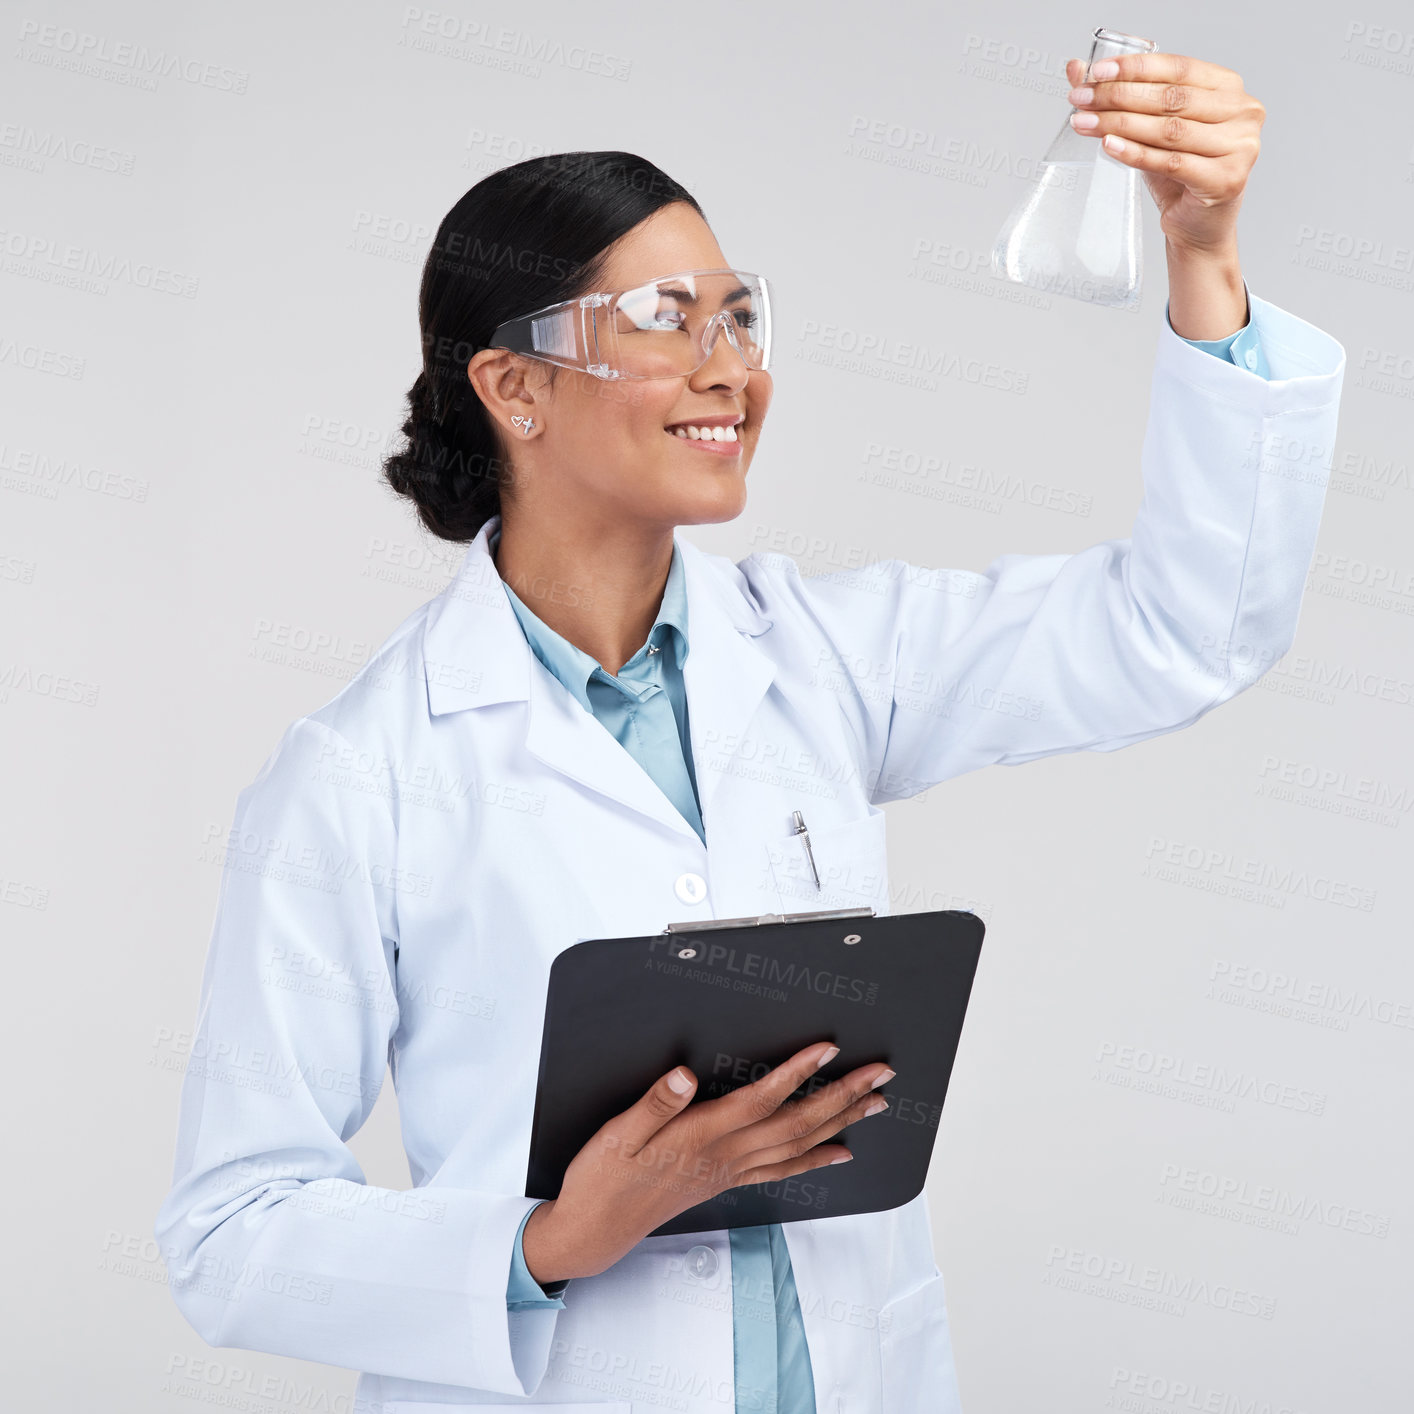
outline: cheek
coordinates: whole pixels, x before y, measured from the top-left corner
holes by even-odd
[[[597,386],[584,389],[575,399],[569,414],[574,420],[568,453],[577,463],[579,476],[601,487],[621,483],[626,464],[653,465],[665,451],[665,427],[673,418],[673,412],[680,399],[680,389],[669,380],[625,380],[621,383],[593,380]]]
[[[769,372],[757,371],[750,376],[747,390],[748,412],[751,419],[758,422],[763,419],[770,404],[774,392],[773,377]]]
[[[616,382],[593,379],[577,388],[575,397],[568,411],[574,422],[573,437],[576,442],[602,445],[607,442],[621,444],[639,439],[650,426],[660,430],[666,418],[658,418],[655,401],[645,396],[632,381]]]
[[[647,450],[656,450],[666,436],[664,429],[674,418],[676,409],[681,400],[681,387],[671,380],[643,380],[636,383],[628,381],[621,390],[622,401],[615,404],[617,423],[625,440]]]

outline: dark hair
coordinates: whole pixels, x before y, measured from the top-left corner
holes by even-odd
[[[410,497],[429,532],[455,543],[472,540],[487,520],[499,512],[504,460],[499,432],[467,377],[467,365],[503,321],[591,291],[599,281],[607,248],[649,216],[672,202],[685,201],[701,214],[701,208],[687,190],[647,160],[628,152],[576,152],[539,156],[496,171],[467,191],[441,221],[422,273],[418,302],[424,364],[408,394],[409,413],[401,429],[407,443],[383,460],[383,476],[396,493]],[[546,365],[552,381],[558,367]]]

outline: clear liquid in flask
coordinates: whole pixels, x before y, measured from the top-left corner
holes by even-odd
[[[1098,138],[1076,133],[1067,119],[1039,165],[1037,176],[1007,219],[994,245],[990,262],[996,275],[1040,290],[1106,306],[1128,308],[1139,304],[1142,279],[1142,253],[1137,171],[1107,154]],[[1155,42],[1097,28],[1086,70],[1098,59],[1126,53],[1155,51]]]

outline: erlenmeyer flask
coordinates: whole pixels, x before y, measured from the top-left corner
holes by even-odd
[[[1139,172],[1107,154],[1100,138],[1076,133],[1067,118],[1041,161],[1038,176],[1006,221],[992,250],[992,272],[1014,282],[1106,306],[1133,307],[1139,303],[1142,268],[1141,232],[1138,199]],[[1156,50],[1156,42],[1096,27],[1083,82],[1090,82],[1091,66],[1099,59]]]

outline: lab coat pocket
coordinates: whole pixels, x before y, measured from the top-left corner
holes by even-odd
[[[854,907],[871,907],[881,916],[888,912],[888,894],[885,811],[870,804],[868,814],[855,819],[816,828],[811,827],[811,811],[802,810],[809,834],[809,853],[801,835],[785,832],[765,845],[766,868],[777,895],[779,913]]]
[[[904,1295],[881,1306],[879,1316],[882,1397],[881,1408],[886,1411],[902,1411],[923,1408],[920,1392],[929,1391],[927,1407],[940,1413],[957,1410],[956,1382],[943,1283],[939,1273]]]

